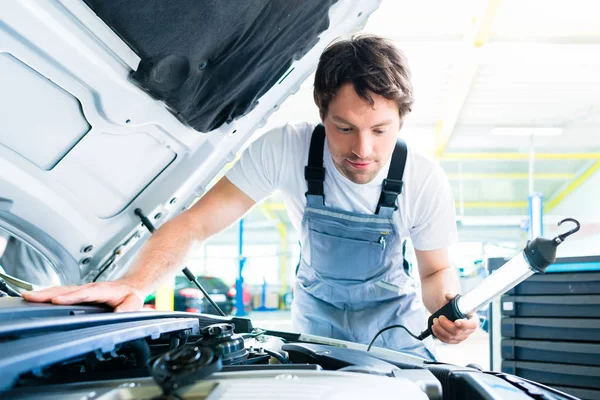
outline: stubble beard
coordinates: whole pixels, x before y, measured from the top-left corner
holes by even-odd
[[[379,167],[379,163],[373,162],[374,165],[368,170],[362,171],[358,171],[351,168],[353,167],[349,167],[344,164],[345,158],[344,158],[341,165],[334,160],[334,163],[337,169],[347,178],[354,183],[359,184],[366,184],[372,181],[377,175],[380,169]]]

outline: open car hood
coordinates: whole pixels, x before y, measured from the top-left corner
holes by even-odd
[[[139,207],[157,226],[179,214],[204,192],[213,178],[289,95],[315,70],[320,53],[334,38],[357,31],[379,4],[380,0],[232,1],[94,0],[0,1],[0,227],[28,243],[53,266],[53,273],[31,281],[41,286],[90,282],[103,270],[102,281],[122,276],[134,255],[149,235],[133,211]]]

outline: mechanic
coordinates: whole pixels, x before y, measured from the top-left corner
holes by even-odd
[[[238,220],[256,204],[277,190],[281,191],[291,221],[301,238],[302,258],[297,275],[292,312],[293,327],[295,331],[367,344],[381,328],[400,323],[416,334],[426,327],[426,309],[433,313],[458,293],[459,283],[448,259],[448,246],[457,241],[454,201],[447,178],[436,163],[398,141],[398,135],[413,103],[413,91],[408,67],[403,53],[385,39],[370,35],[357,35],[333,43],[321,54],[314,81],[314,100],[319,110],[322,124],[299,123],[272,130],[259,138],[246,150],[237,164],[190,209],[163,225],[151,237],[126,275],[117,281],[92,283],[74,287],[56,287],[24,294],[26,300],[62,304],[89,302],[107,303],[118,311],[140,310],[146,296],[184,266],[188,253],[200,243]],[[386,331],[375,345],[435,359],[431,341],[419,342],[399,329]],[[479,326],[475,318],[452,322],[442,317],[433,326],[434,336],[447,343],[460,343]],[[402,244],[409,237],[415,248],[421,290],[403,266]]]

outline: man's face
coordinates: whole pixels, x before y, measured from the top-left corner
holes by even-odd
[[[328,112],[323,121],[326,131],[327,142],[336,168],[346,177],[353,182],[359,184],[364,184],[373,180],[378,173],[390,158],[394,149],[401,123],[397,104],[377,94],[369,93],[374,101],[374,105],[359,97],[351,83],[343,85],[328,106]]]

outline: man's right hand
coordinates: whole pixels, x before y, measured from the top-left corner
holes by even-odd
[[[49,302],[62,305],[84,303],[104,303],[113,308],[115,312],[120,312],[137,311],[142,309],[145,297],[142,292],[122,280],[115,281],[91,283],[78,286],[57,286],[37,291],[31,291],[22,293],[23,298],[28,301],[35,302]]]

